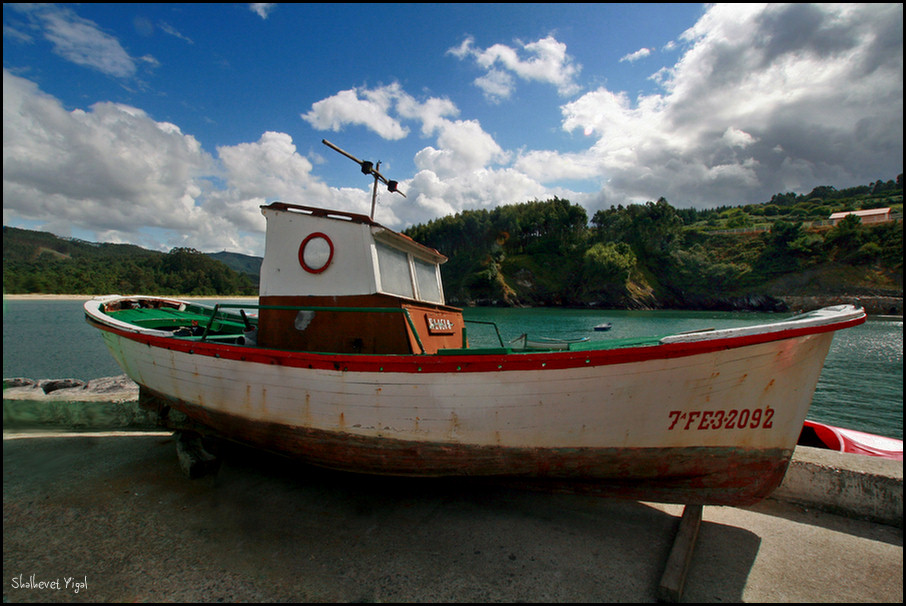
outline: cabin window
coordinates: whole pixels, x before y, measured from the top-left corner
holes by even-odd
[[[442,299],[435,264],[430,263],[414,258],[414,266],[419,295],[419,300],[441,303]]]
[[[408,255],[401,251],[376,243],[376,247],[379,267],[381,290],[386,293],[411,298],[415,298],[411,276]]]

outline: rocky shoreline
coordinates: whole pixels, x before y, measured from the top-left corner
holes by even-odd
[[[790,310],[808,311],[832,305],[843,304],[851,304],[863,307],[869,315],[884,315],[903,316],[903,298],[886,296],[834,296],[822,295],[820,296],[785,296],[781,298]]]
[[[137,384],[125,375],[105,377],[87,381],[72,378],[56,379],[5,378],[3,382],[3,424],[5,430],[31,430],[48,428],[86,430],[153,430],[157,428],[156,416],[137,406],[139,389]]]

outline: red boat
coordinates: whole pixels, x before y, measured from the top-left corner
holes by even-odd
[[[846,453],[866,455],[895,460],[903,460],[903,441],[898,439],[885,437],[849,429],[840,428],[806,419],[798,443],[800,445],[818,447]]]

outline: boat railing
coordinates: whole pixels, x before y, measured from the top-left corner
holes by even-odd
[[[489,325],[493,327],[495,331],[498,342],[500,347],[504,348],[505,346],[498,327],[496,323],[492,322],[475,320],[463,320],[467,324],[472,324]],[[464,348],[466,339],[464,334]]]

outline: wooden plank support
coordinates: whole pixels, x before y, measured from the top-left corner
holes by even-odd
[[[685,505],[679,527],[658,589],[657,596],[659,600],[671,602],[679,602],[682,597],[684,587],[700,525],[702,520],[703,505]]]
[[[176,431],[176,446],[178,461],[181,469],[188,478],[195,479],[214,474],[218,471],[221,462],[219,458],[206,450],[199,434],[188,431]]]

